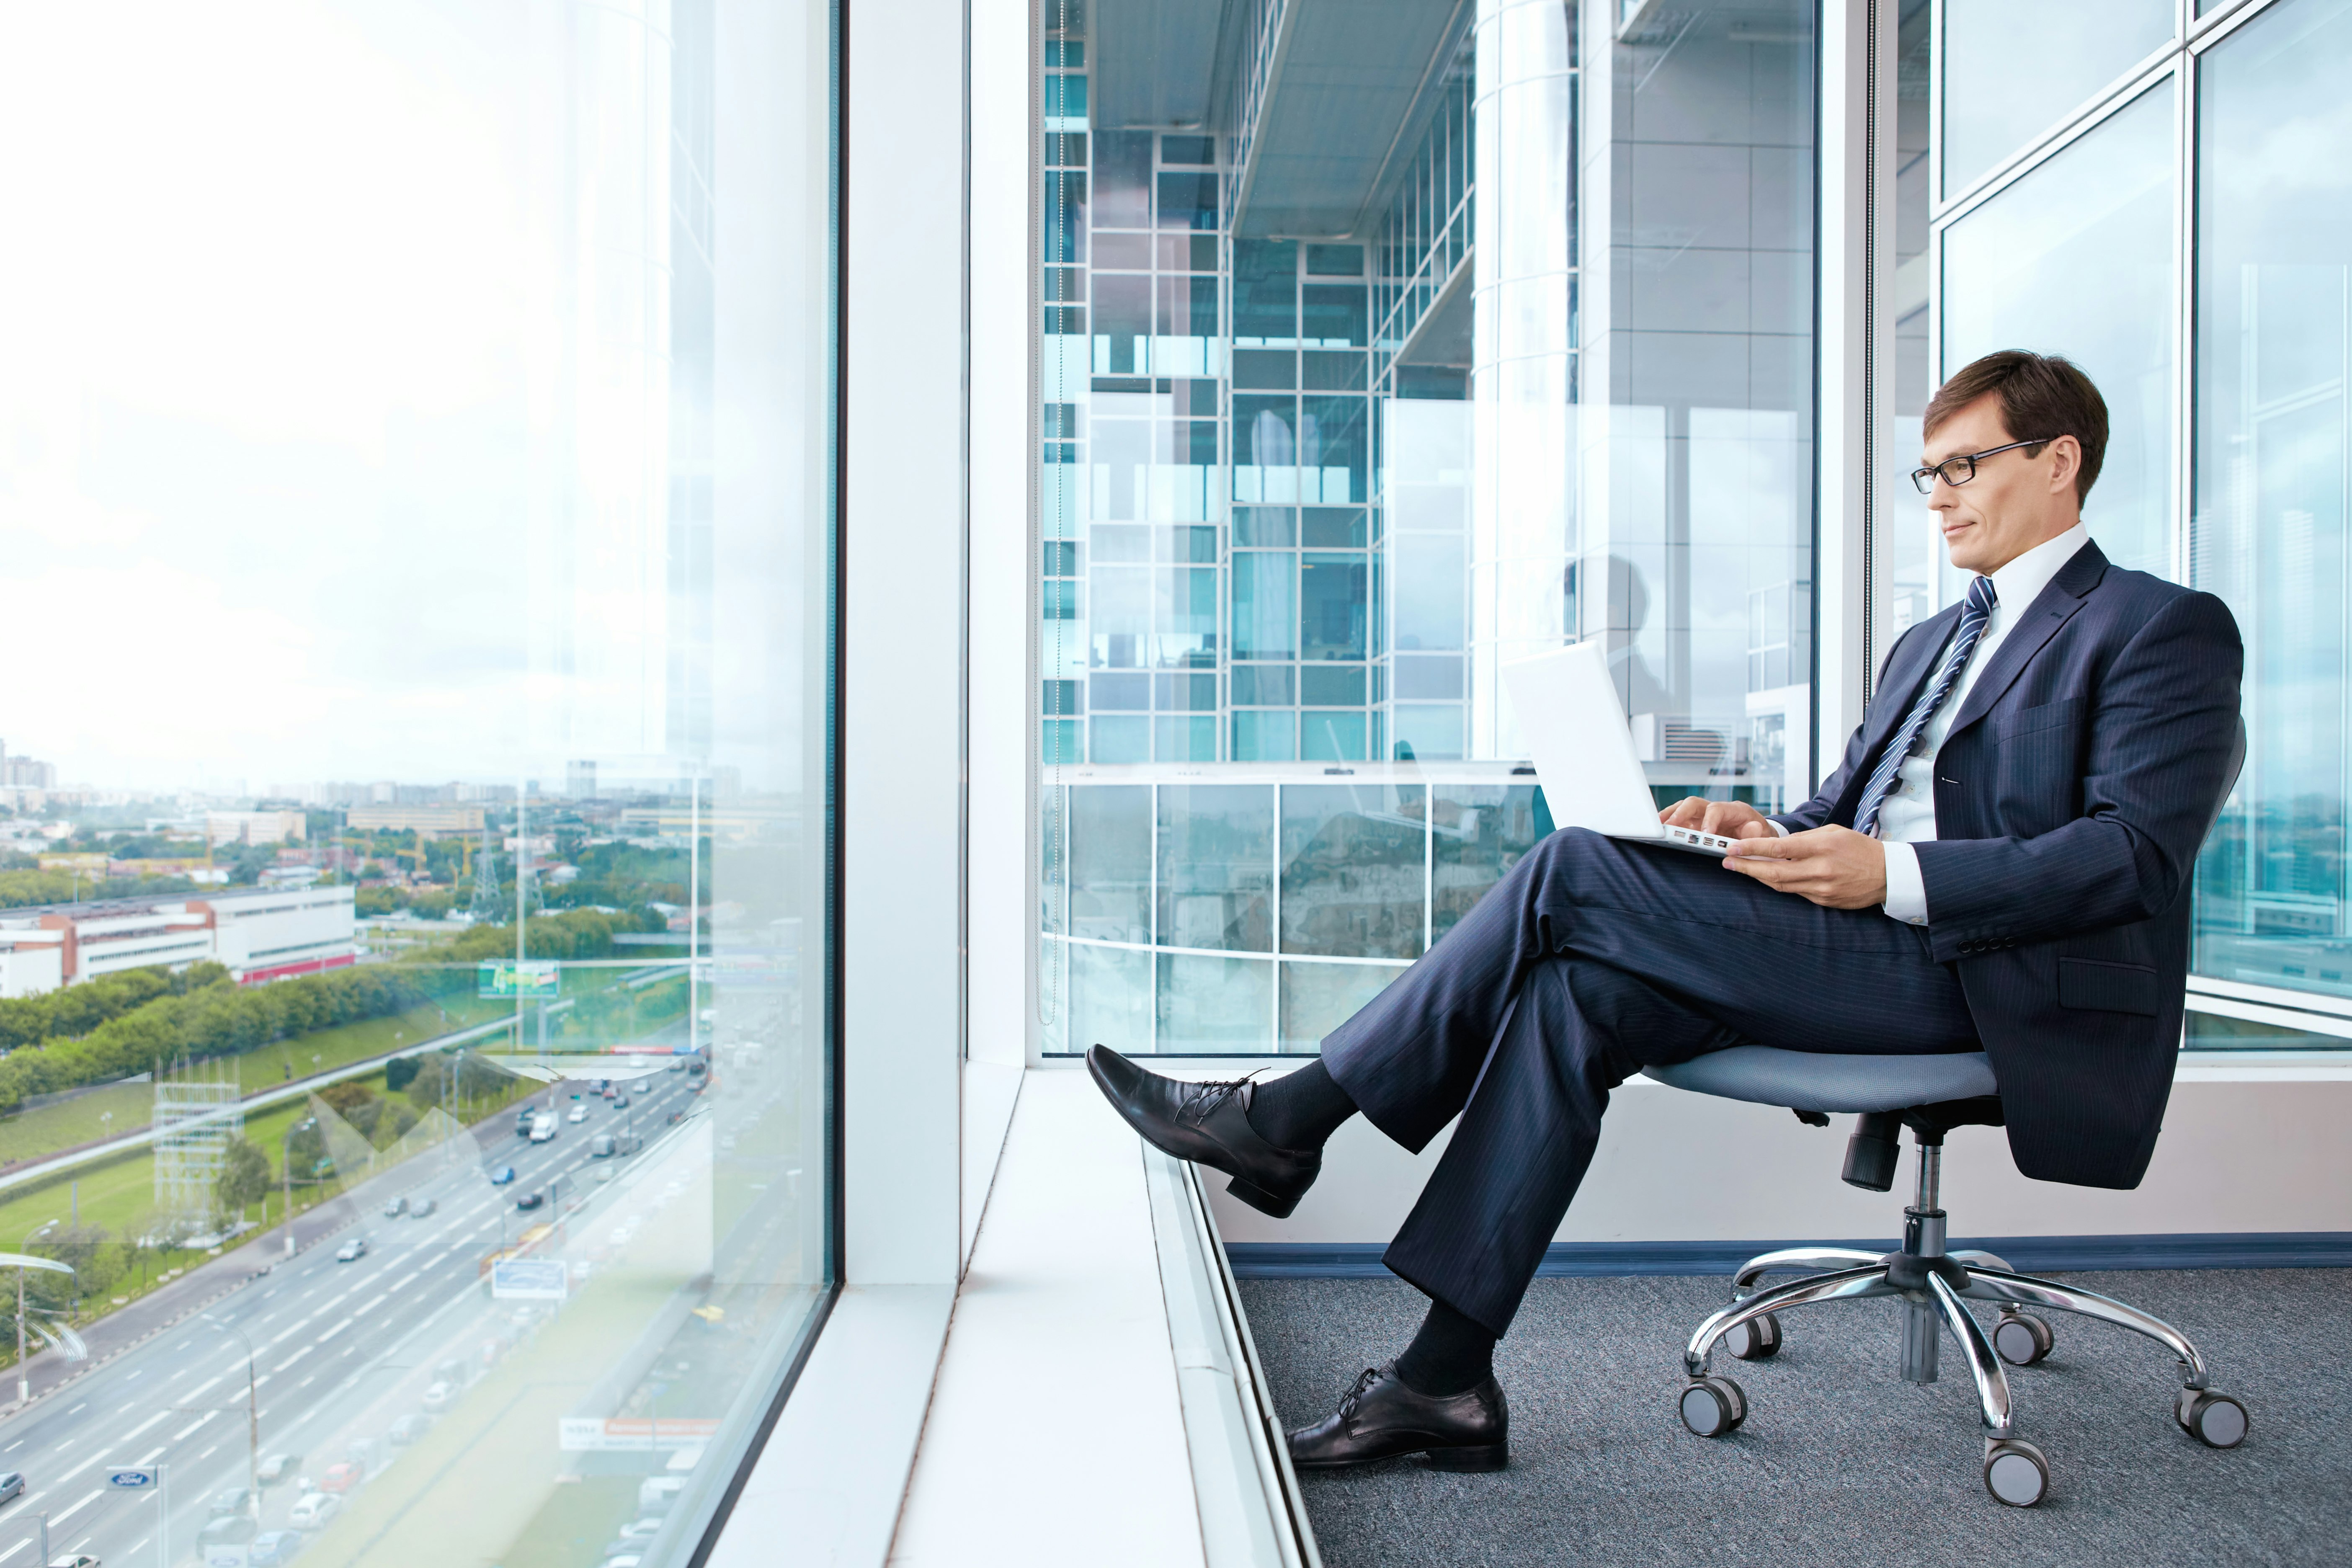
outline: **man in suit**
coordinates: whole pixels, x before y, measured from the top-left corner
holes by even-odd
[[[1962,602],[1909,629],[1890,651],[1864,720],[1816,797],[1772,817],[1741,803],[1685,799],[1662,816],[1739,840],[1723,861],[1569,829],[1542,839],[1430,952],[1323,1042],[1319,1061],[1270,1083],[1194,1084],[1158,1078],[1097,1046],[1088,1063],[1118,1112],[1158,1147],[1227,1172],[1237,1196],[1275,1215],[1286,1215],[1318,1172],[1322,1142],[1356,1111],[1416,1152],[1459,1117],[1444,1157],[1383,1260],[1433,1300],[1422,1329],[1395,1362],[1366,1373],[1326,1421],[1290,1434],[1295,1462],[1321,1468],[1419,1452],[1442,1469],[1490,1470],[1507,1462],[1508,1414],[1490,1361],[1589,1163],[1610,1089],[1637,1071],[1747,1042],[1833,1054],[1989,1052],[2017,1165],[2034,1178],[2128,1189],[2147,1170],[2169,1088],[2184,1001],[2191,869],[2235,749],[2242,649],[2221,600],[2107,562],[2080,517],[2107,445],[2106,407],[2087,377],[2064,360],[2010,351],[1969,364],[1927,406],[1920,484],[1956,567],[1975,574]]]

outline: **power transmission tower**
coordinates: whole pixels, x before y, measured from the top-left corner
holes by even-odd
[[[474,921],[486,923],[498,923],[504,914],[499,889],[499,881],[490,831],[487,824],[482,830],[481,842],[476,858],[474,885],[468,913]]]

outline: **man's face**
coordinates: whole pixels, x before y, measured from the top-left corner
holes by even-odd
[[[2032,457],[2023,447],[1979,460],[1974,479],[1958,488],[1938,479],[1927,500],[1955,568],[1988,574],[2073,525],[2079,515],[2073,487],[2080,447],[2071,437],[2053,442]],[[1923,467],[2053,433],[2040,431],[2011,433],[2004,426],[1997,395],[1989,393],[1957,412],[1927,438]]]

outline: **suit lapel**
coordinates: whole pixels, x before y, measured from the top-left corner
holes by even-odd
[[[2109,563],[2095,542],[2089,542],[2074,554],[2028,607],[2017,625],[2002,640],[1972,686],[1947,734],[1947,741],[1983,717],[2021,674],[2028,664],[2082,605],[2086,595],[2104,575]]]

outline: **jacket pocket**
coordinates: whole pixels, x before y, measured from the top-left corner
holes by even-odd
[[[2067,726],[2075,722],[2083,707],[2083,700],[2077,697],[2027,708],[1997,720],[1994,726],[1994,736],[1997,742],[2006,742],[2014,737]]]
[[[2128,1013],[2153,1017],[2160,1013],[2160,989],[2158,972],[2147,966],[2062,957],[2059,961],[2059,1004],[2066,1008]]]

